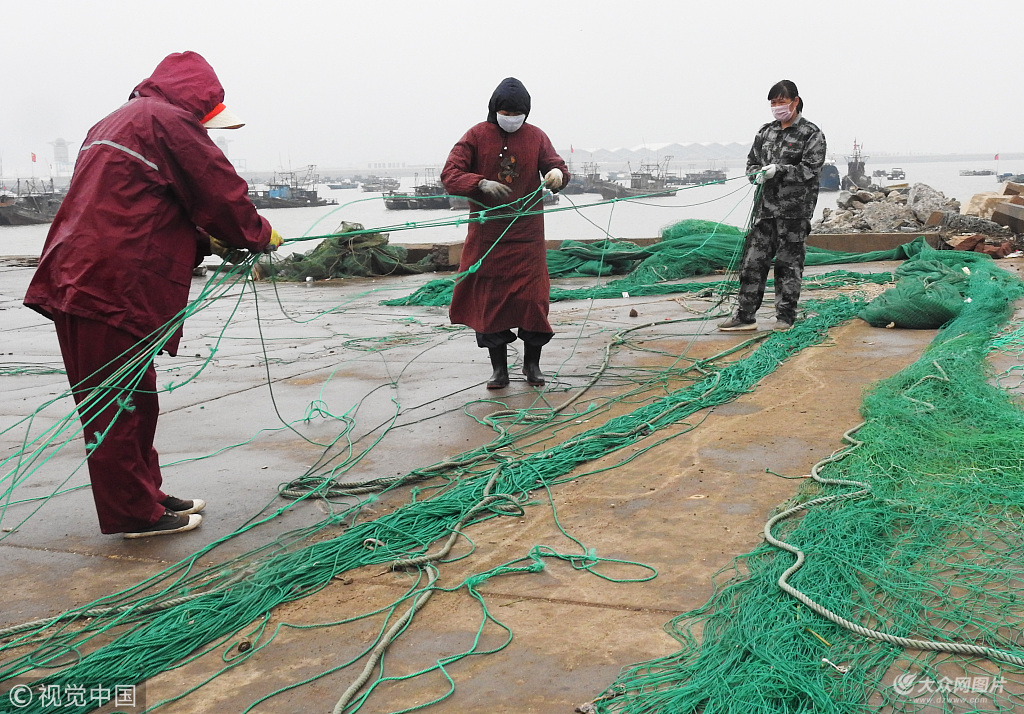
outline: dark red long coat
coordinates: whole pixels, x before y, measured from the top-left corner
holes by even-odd
[[[149,77],[136,87],[127,103],[91,128],[80,150],[69,191],[49,231],[38,267],[25,297],[25,304],[45,315],[57,311],[97,320],[141,339],[169,321],[187,305],[193,269],[205,246],[196,226],[232,246],[258,251],[268,246],[271,230],[269,223],[258,215],[248,195],[245,183],[199,121],[224,98],[224,91],[211,66],[198,54],[187,52],[168,56]],[[180,331],[164,347],[171,355],[176,353]]]
[[[550,282],[547,270],[543,215],[470,223],[460,263],[460,273],[470,267],[497,241],[477,272],[465,277],[455,286],[450,311],[451,322],[464,324],[481,333],[493,333],[517,327],[536,332],[552,333],[548,319]],[[507,134],[494,123],[481,122],[470,129],[452,149],[440,177],[448,193],[469,198],[474,208],[480,205],[493,207],[529,196],[540,187],[542,175],[557,167],[563,174],[563,186],[570,180],[568,169],[543,131],[527,122],[513,134]],[[513,190],[508,197],[500,200],[489,197],[477,188],[481,179],[502,181]],[[506,170],[502,177],[502,161],[511,157],[515,159],[512,172]],[[539,210],[543,207],[538,199],[529,210]],[[472,211],[471,216],[479,215],[479,209]]]

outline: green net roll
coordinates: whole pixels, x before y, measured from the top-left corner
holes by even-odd
[[[363,225],[344,221],[333,236],[325,239],[313,249],[305,253],[294,253],[277,262],[260,264],[259,271],[262,276],[271,276],[278,281],[304,281],[308,278],[319,280],[334,278],[382,276],[396,274],[416,274],[435,270],[436,266],[430,256],[414,263],[408,262],[408,251],[405,247],[389,245],[388,233],[360,233],[348,237],[344,234],[363,230]]]

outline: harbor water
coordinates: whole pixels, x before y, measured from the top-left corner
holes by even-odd
[[[742,226],[747,219],[754,193],[739,166],[728,169],[729,180],[721,184],[681,187],[676,196],[605,203],[598,194],[560,195],[558,204],[547,207],[545,219],[546,237],[551,240],[612,238],[625,240],[658,236],[663,228],[683,219],[701,219]],[[351,189],[331,189],[323,184],[318,186],[319,196],[337,201],[337,205],[310,208],[268,209],[260,211],[287,240],[281,254],[312,249],[316,243],[311,237],[333,234],[343,221],[359,223],[366,228],[377,228],[389,233],[391,244],[451,244],[461,242],[466,234],[465,211],[437,210],[388,210],[380,194]],[[1002,190],[995,176],[961,176],[959,171],[995,168],[968,161],[902,163],[908,184],[924,183],[965,204],[976,193]],[[0,227],[0,256],[39,256],[49,225]],[[824,208],[835,208],[836,192],[821,192],[814,217],[820,217]],[[997,166],[1000,172],[1024,173],[1024,161],[1003,161]],[[415,177],[402,177],[402,190],[411,190]],[[869,175],[873,169],[892,167],[870,163],[865,167]]]

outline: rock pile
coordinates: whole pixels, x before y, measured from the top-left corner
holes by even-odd
[[[925,184],[918,183],[907,189],[892,189],[887,192],[873,190],[842,191],[838,194],[836,210],[826,208],[821,219],[812,223],[812,233],[821,234],[862,233],[887,233],[891,232],[914,233],[932,232],[957,233],[967,232],[1004,239],[1013,235],[1008,229],[992,221],[961,214],[959,202]]]

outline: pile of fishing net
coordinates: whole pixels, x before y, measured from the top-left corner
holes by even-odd
[[[570,290],[553,286],[550,300],[613,298],[626,291],[633,295],[679,292],[664,284],[692,277],[735,271],[742,255],[745,235],[741,229],[731,225],[696,219],[686,219],[664,228],[659,242],[643,247],[629,242],[608,240],[590,243],[564,241],[559,249],[547,251],[548,273],[553,278],[587,277],[620,275],[624,277],[606,283]],[[922,237],[890,250],[854,253],[807,247],[806,265],[822,265],[907,259],[921,252],[928,245]],[[458,275],[454,278],[431,281],[408,296],[384,301],[385,306],[442,306],[450,304],[452,290]]]
[[[548,250],[549,276],[554,277],[590,276],[628,273],[626,277],[609,284],[608,288],[629,288],[736,270],[743,251],[746,236],[740,228],[731,225],[696,219],[687,219],[663,228],[660,242],[641,248],[631,243],[618,241],[602,241],[588,244],[565,240],[559,250]],[[852,253],[807,246],[806,265],[821,265],[905,259],[917,254],[927,245],[922,237],[890,250]]]
[[[294,253],[276,262],[260,262],[258,271],[260,277],[272,277],[280,281],[304,281],[308,278],[319,280],[331,278],[383,276],[397,274],[415,274],[432,271],[437,268],[432,255],[413,263],[408,262],[408,250],[401,246],[389,245],[388,233],[366,232],[361,224],[344,221],[331,237],[327,238],[307,253]]]
[[[985,255],[955,251],[939,251],[926,246],[916,257],[903,263],[894,273],[896,284],[873,300],[858,316],[875,327],[894,327],[916,329],[935,329],[941,327],[959,315],[967,298],[966,291],[972,268],[982,263],[991,263],[991,258]]]
[[[625,241],[606,240],[593,242],[563,241],[558,249],[547,251],[548,272],[551,277],[578,277],[616,275],[628,275],[632,284],[647,284],[707,274],[726,268],[742,247],[743,232],[736,227],[702,220],[690,219],[675,224],[663,230],[660,242],[644,247]]]
[[[558,250],[547,250],[547,264],[549,277],[584,277],[614,275],[628,274],[640,260],[649,255],[648,251],[631,242],[609,240],[587,242],[564,240]]]

